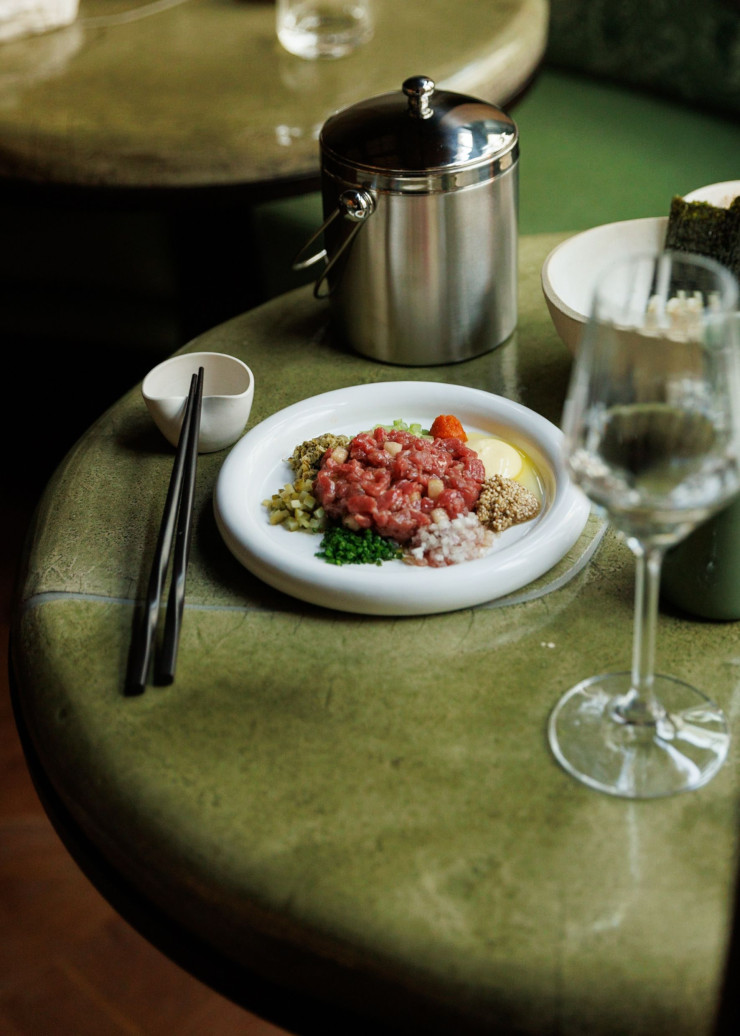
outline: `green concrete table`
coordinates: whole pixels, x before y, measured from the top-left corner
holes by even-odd
[[[520,92],[539,64],[546,44],[549,0],[455,0],[454,13],[447,0],[375,0],[376,26],[374,40],[344,60],[312,62],[287,54],[276,41],[274,2],[255,0],[81,0],[77,22],[64,30],[1,45],[0,54],[0,177],[14,181],[112,188],[253,185],[286,181],[294,191],[296,183],[318,174],[318,131],[334,109],[401,86],[407,76],[422,72],[447,89],[470,93],[501,104]]]
[[[297,1032],[551,1033],[560,1036],[699,1036],[711,1033],[728,940],[735,874],[738,750],[711,783],[695,793],[653,802],[628,802],[587,790],[558,767],[546,744],[546,718],[563,690],[588,674],[630,664],[634,564],[626,547],[593,516],[571,553],[535,585],[493,605],[427,618],[369,618],[308,606],[264,586],[233,560],[214,527],[212,492],[224,454],[204,455],[199,466],[195,534],[178,674],[174,685],[125,698],[124,675],[136,600],[142,599],[173,455],[153,427],[136,387],[100,418],[59,467],[38,508],[12,630],[18,718],[37,778],[63,818],[60,830],[97,862],[88,869],[117,905],[136,900],[133,922],[171,932],[158,943],[175,955],[176,933],[198,947],[201,977]],[[560,236],[522,238],[520,250],[520,318],[516,336],[492,353],[457,366],[407,369],[376,364],[335,347],[325,305],[301,288],[212,330],[186,347],[232,352],[250,363],[257,385],[250,425],[318,390],[408,378],[477,386],[516,399],[558,423],[571,360],[552,329],[538,283],[541,263]],[[695,622],[664,610],[659,627],[658,666],[706,689],[725,707],[738,737],[738,626]],[[286,1011],[293,1002],[313,1005],[314,1015]]]

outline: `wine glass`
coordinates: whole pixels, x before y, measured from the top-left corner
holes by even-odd
[[[740,376],[736,338],[738,286],[730,271],[713,260],[685,253],[632,256],[610,265],[596,285],[592,310],[573,368],[563,419],[566,459],[571,476],[593,502],[603,508],[636,557],[635,612],[631,671],[594,675],[564,694],[549,718],[549,744],[562,767],[594,789],[629,798],[654,798],[696,788],[707,782],[722,765],[729,745],[728,724],[720,708],[700,691],[673,677],[654,674],[654,653],[661,565],[665,552],[740,491]]]

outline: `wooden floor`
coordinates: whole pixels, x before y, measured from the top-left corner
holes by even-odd
[[[283,1031],[244,1011],[197,982],[153,948],[113,911],[78,869],[62,845],[41,808],[27,772],[12,717],[7,678],[7,650],[9,609],[15,564],[38,487],[21,484],[10,491],[6,483],[0,516],[0,632],[2,643],[0,659],[0,1036],[217,1036],[278,1036]]]

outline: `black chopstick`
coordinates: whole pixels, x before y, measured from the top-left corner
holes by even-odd
[[[184,591],[184,571],[186,567],[191,528],[192,502],[197,460],[197,449],[203,386],[203,367],[192,376],[190,388],[150,574],[144,614],[133,639],[126,685],[126,695],[137,695],[144,692],[148,679],[151,659],[157,631],[162,593],[165,583],[178,515],[182,516],[184,549],[179,549],[177,562],[182,570],[181,577],[175,579],[181,586],[176,595],[171,595],[168,611],[172,611],[172,597],[176,598],[174,607],[177,608],[177,600]],[[170,632],[168,651],[177,650],[180,616],[176,616],[174,644],[172,640],[172,619],[169,620]],[[174,663],[164,666],[174,672]],[[188,503],[184,509],[185,496]]]
[[[170,684],[174,679],[184,603],[186,578],[192,531],[193,504],[198,451],[203,383],[203,367],[199,371],[194,409],[188,428],[184,477],[178,514],[170,592],[166,613],[163,637],[156,669],[155,682],[159,684]]]

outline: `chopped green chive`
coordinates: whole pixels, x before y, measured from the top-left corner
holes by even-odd
[[[403,553],[396,543],[380,535],[372,529],[354,531],[342,526],[333,526],[322,537],[320,548],[316,555],[331,564],[339,565],[350,564],[371,564],[380,565],[385,561],[401,558]]]

